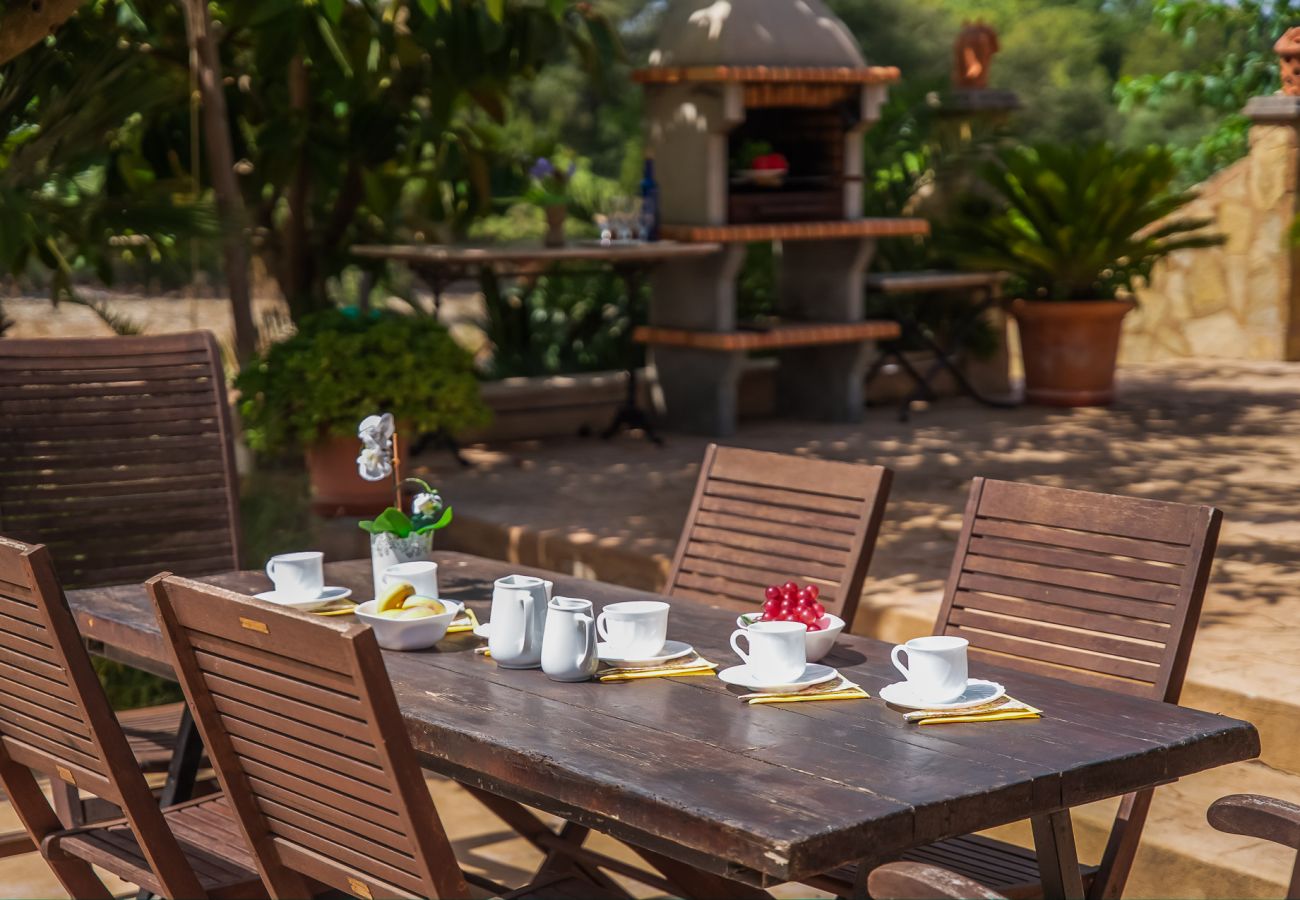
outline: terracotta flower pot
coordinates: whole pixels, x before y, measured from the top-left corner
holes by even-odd
[[[1115,398],[1114,378],[1123,318],[1136,306],[1131,300],[1090,301],[1028,301],[1019,299],[1012,302],[1011,309],[1019,328],[1026,382],[1026,401],[1037,404],[1068,407],[1109,405]]]
[[[360,452],[360,441],[355,435],[327,436],[306,450],[306,460],[311,488],[313,512],[324,517],[355,516],[373,517],[392,504],[395,496],[392,478],[376,482],[365,481],[358,473],[356,459]],[[408,441],[398,433],[399,456],[405,460]]]

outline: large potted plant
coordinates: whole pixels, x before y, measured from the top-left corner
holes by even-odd
[[[357,423],[376,409],[389,410],[398,424],[398,459],[405,456],[405,437],[430,432],[450,434],[486,424],[490,416],[480,397],[471,355],[451,338],[446,329],[429,316],[377,312],[365,314],[350,310],[324,312],[303,319],[295,336],[275,345],[241,371],[235,383],[241,395],[240,408],[249,446],[259,452],[280,454],[293,450],[305,451],[315,510],[324,515],[361,515],[383,506],[390,495],[385,482],[364,481],[357,469]]]
[[[1106,405],[1114,400],[1114,375],[1123,318],[1134,308],[1133,290],[1150,279],[1154,264],[1175,251],[1220,244],[1221,236],[1206,232],[1207,219],[1179,218],[1175,215],[1196,193],[1172,188],[1177,171],[1169,153],[1162,148],[1120,149],[1104,144],[1019,146],[1001,150],[981,171],[981,188],[964,199],[945,233],[954,257],[967,267],[1010,273],[1016,297],[1009,306],[1019,326],[1028,402],[1060,406]]]

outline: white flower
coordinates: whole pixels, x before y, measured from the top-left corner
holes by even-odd
[[[393,471],[391,456],[385,447],[370,446],[366,444],[357,459],[358,470],[361,477],[368,481],[379,481],[391,476]]]
[[[393,436],[395,431],[393,416],[387,413],[376,415],[371,415],[362,420],[358,428],[358,436],[367,447],[386,448]]]
[[[415,496],[412,503],[412,510],[414,514],[429,517],[433,517],[441,504],[441,497],[435,492],[431,493],[420,493]]]

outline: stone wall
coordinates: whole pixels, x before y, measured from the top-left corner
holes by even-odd
[[[1253,118],[1249,154],[1200,186],[1200,196],[1179,215],[1209,218],[1227,240],[1222,246],[1178,253],[1156,267],[1151,285],[1139,293],[1139,307],[1128,318],[1121,350],[1121,363],[1209,357],[1248,360],[1300,360],[1300,294],[1297,289],[1297,251],[1290,233],[1297,211],[1297,167],[1300,160],[1300,110],[1287,97],[1256,98],[1246,110]]]

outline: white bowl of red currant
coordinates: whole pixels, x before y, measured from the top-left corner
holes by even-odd
[[[738,627],[746,628],[755,621],[799,621],[807,627],[806,642],[806,657],[808,662],[817,662],[829,653],[845,624],[842,619],[826,612],[819,600],[819,587],[813,583],[802,587],[792,580],[782,585],[769,586],[765,592],[765,601],[761,612],[743,614],[737,618]]]

